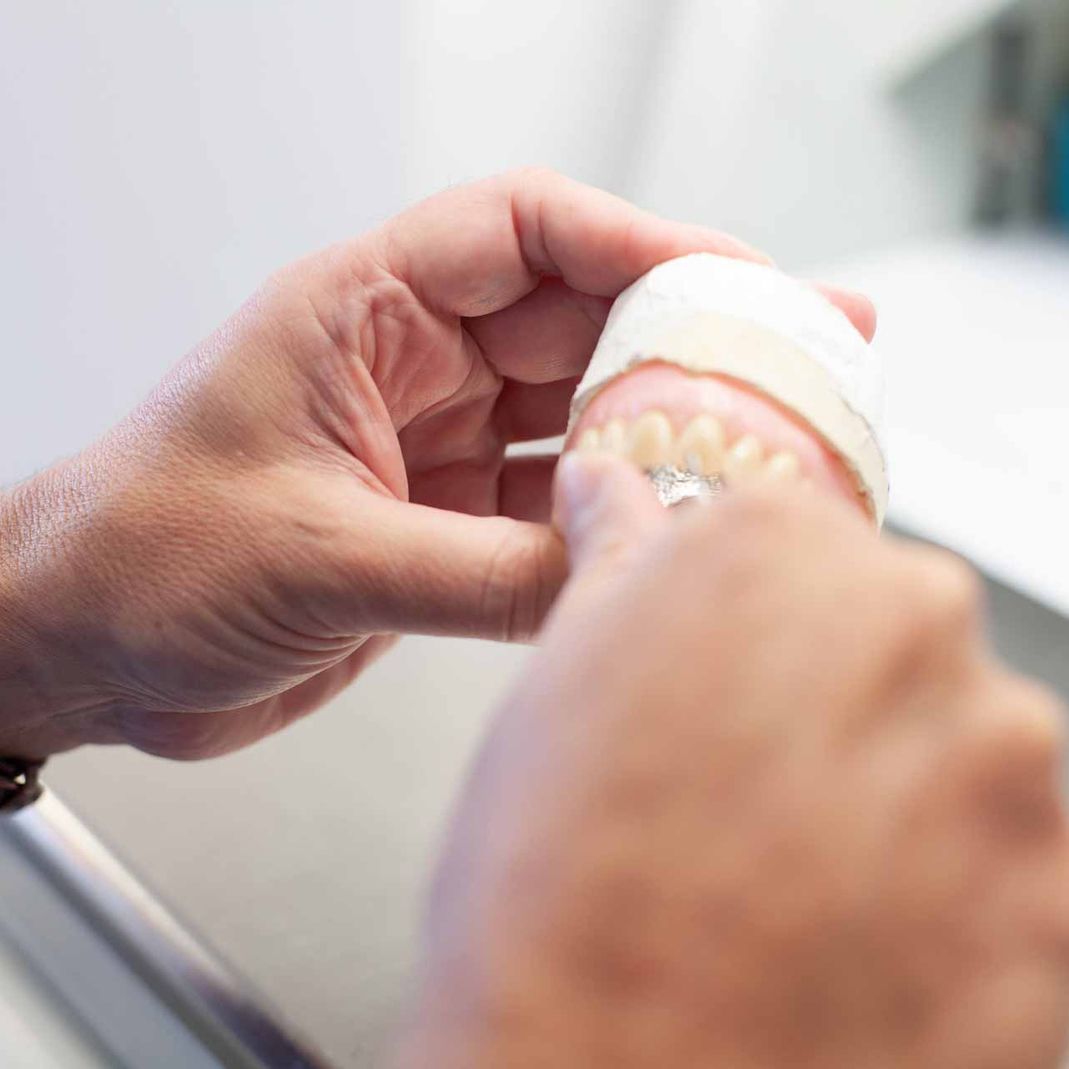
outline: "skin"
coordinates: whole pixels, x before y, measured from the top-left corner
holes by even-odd
[[[876,537],[857,511],[833,498],[793,493],[734,495],[715,505],[662,511],[639,475],[612,457],[571,457],[562,474],[560,518],[572,556],[574,576],[547,624],[542,647],[493,725],[454,820],[435,885],[428,923],[420,998],[397,1060],[406,1069],[490,1068],[909,1067],[916,1069],[1053,1069],[1060,1064],[1069,994],[1069,838],[1060,790],[1062,712],[1048,693],[1006,671],[983,641],[977,579],[946,553]]]
[[[517,172],[446,192],[412,208],[371,233],[321,252],[274,275],[235,316],[178,365],[149,400],[104,439],[0,499],[0,680],[0,753],[38,756],[85,743],[124,743],[172,758],[206,758],[244,745],[313,710],[349,683],[402,631],[526,640],[534,634],[567,573],[563,545],[546,520],[554,458],[505,459],[507,443],[562,433],[570,395],[593,349],[613,296],[665,258],[700,250],[764,260],[741,242],[706,228],[661,220],[605,193],[539,170]],[[828,291],[863,331],[872,331],[873,311],[864,297]]]

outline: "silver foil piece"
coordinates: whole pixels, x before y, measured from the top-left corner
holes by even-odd
[[[708,475],[696,474],[679,468],[673,465],[661,465],[647,471],[646,473],[662,505],[671,507],[692,499],[710,501],[720,496],[724,491],[724,485],[719,474]]]

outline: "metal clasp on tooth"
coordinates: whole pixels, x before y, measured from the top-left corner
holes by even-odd
[[[669,464],[652,467],[646,473],[662,505],[672,507],[690,499],[712,500],[720,496],[724,491],[724,485],[719,474],[706,475],[694,473]]]

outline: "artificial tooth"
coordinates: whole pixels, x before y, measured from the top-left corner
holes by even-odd
[[[596,428],[589,428],[580,435],[576,445],[576,449],[581,452],[588,452],[597,451],[601,445],[601,436]]]
[[[765,466],[765,476],[768,481],[776,482],[793,481],[800,475],[800,463],[798,457],[792,452],[782,451],[775,454],[770,458]]]
[[[625,453],[626,441],[627,436],[624,421],[618,417],[609,421],[601,431],[601,448],[608,452],[621,455]]]
[[[710,475],[721,472],[724,458],[724,431],[719,421],[713,415],[703,414],[693,419],[687,426],[679,437],[676,447],[677,464],[695,474]]]
[[[751,481],[758,473],[762,465],[763,455],[763,448],[760,441],[753,434],[746,434],[737,440],[725,456],[724,471],[729,480],[740,481]]]
[[[672,443],[672,428],[667,416],[660,411],[648,411],[641,414],[631,426],[627,438],[627,454],[637,466],[648,469],[664,464],[670,460]]]

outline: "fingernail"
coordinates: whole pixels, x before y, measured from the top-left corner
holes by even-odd
[[[871,298],[864,292],[847,288],[837,287],[839,293],[848,299],[870,308],[875,312],[875,306]]]
[[[569,514],[573,516],[589,503],[596,494],[597,481],[588,457],[581,453],[572,451],[563,454],[557,466],[556,475],[559,498]]]
[[[863,304],[875,309],[872,299],[864,292],[834,284],[813,280],[805,280],[807,285],[820,291],[825,297],[853,301]]]

